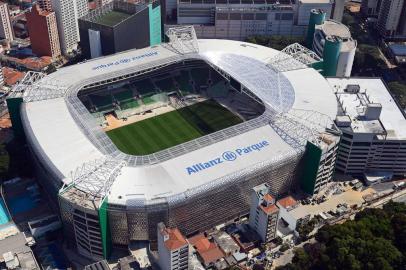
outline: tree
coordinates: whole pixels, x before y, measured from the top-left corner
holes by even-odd
[[[283,243],[280,248],[279,250],[282,252],[284,252],[289,249],[289,245],[287,243]]]
[[[297,43],[304,44],[304,39],[303,37],[299,37],[277,36],[272,36],[259,35],[255,36],[252,36],[247,38],[245,41],[251,43],[269,47],[273,48],[277,50],[281,50],[290,45],[294,43]]]
[[[406,108],[406,84],[405,84],[398,82],[390,82],[388,85],[391,92],[397,99],[402,107],[402,108]]]
[[[0,176],[1,180],[3,180],[7,177],[9,168],[10,159],[7,151],[6,150],[4,145],[0,145]]]
[[[311,269],[329,269],[333,270],[344,269],[350,269],[357,270],[366,269],[370,270],[387,269],[404,270],[406,263],[406,205],[401,203],[390,202],[381,209],[367,209],[357,214],[354,220],[349,220],[342,224],[337,224],[331,226],[327,225],[323,227],[317,232],[316,237],[317,242],[312,244],[307,244],[301,249],[295,250],[294,257],[291,264],[278,268],[279,270],[298,269],[304,270]]]
[[[307,222],[303,222],[299,224],[298,223],[297,229],[296,229],[299,234],[303,239],[307,239],[309,235],[314,229],[317,222],[317,219],[313,218]]]

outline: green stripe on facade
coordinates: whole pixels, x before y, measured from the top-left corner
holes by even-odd
[[[21,105],[23,101],[23,97],[12,97],[14,98],[9,98],[6,100],[8,109],[9,112],[12,125],[12,128],[16,136],[20,138],[24,138],[24,130],[22,124],[20,113],[21,109]]]
[[[150,28],[149,26],[150,32],[150,46],[157,45],[161,43],[162,32],[161,27],[161,10],[160,5],[157,5],[154,9],[153,4],[149,4],[148,6],[149,10],[149,22]]]
[[[107,197],[105,197],[101,204],[98,213],[100,226],[100,230],[102,241],[103,252],[103,256],[106,260],[110,255],[111,251],[111,236],[109,223],[108,212],[108,201]]]
[[[317,175],[320,162],[322,153],[322,150],[316,145],[308,141],[306,145],[306,151],[304,157],[304,166],[303,177],[301,183],[301,187],[303,191],[313,196]]]

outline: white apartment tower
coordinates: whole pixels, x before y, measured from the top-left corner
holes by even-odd
[[[398,34],[399,30],[402,26],[400,25],[402,20],[402,12],[406,7],[405,0],[382,0],[381,3],[378,17],[377,28],[381,35],[385,37],[395,36]]]
[[[61,46],[62,51],[65,55],[76,49],[80,38],[79,36],[78,19],[88,14],[88,4],[87,0],[52,0],[52,8],[56,14],[58,26],[60,40]]]
[[[2,39],[6,39],[10,41],[12,41],[14,38],[13,32],[10,19],[9,13],[8,6],[6,3],[2,2],[0,2],[0,21],[1,19],[0,26],[0,38]]]
[[[161,270],[185,270],[189,269],[189,244],[184,236],[180,232],[177,228],[168,228],[162,223],[158,223],[158,247],[159,263]]]
[[[278,221],[279,209],[275,204],[275,198],[269,193],[271,188],[266,184],[261,184],[261,185],[254,187],[252,192],[251,199],[251,203],[249,220],[249,224],[251,228],[257,232],[263,242],[265,243],[270,241],[276,237],[277,225]]]

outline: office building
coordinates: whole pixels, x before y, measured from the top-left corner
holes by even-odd
[[[184,236],[180,232],[177,228],[168,228],[162,223],[158,223],[158,249],[159,263],[161,270],[184,270],[189,268],[189,244]]]
[[[88,59],[112,54],[131,49],[137,49],[159,44],[161,41],[161,18],[159,1],[147,2],[142,2],[134,4],[119,0],[115,0],[103,6],[92,11],[87,15],[79,19],[79,24],[82,53]]]
[[[61,55],[61,51],[60,47],[58,31],[57,26],[56,17],[54,12],[46,11],[41,10],[39,6],[36,3],[30,11],[26,13],[28,31],[29,31],[30,40],[33,53],[39,56],[49,56],[55,59]]]
[[[13,30],[11,24],[8,6],[7,3],[1,2],[0,3],[0,39],[5,39],[9,41],[12,41],[14,38]]]
[[[336,119],[336,123],[343,133],[340,144],[337,159],[336,169],[342,173],[360,176],[366,179],[373,177],[400,176],[404,176],[406,172],[406,119],[404,111],[402,111],[388,90],[384,82],[379,78],[352,78],[348,79],[328,78],[328,81],[335,92],[339,106],[339,111]]]
[[[406,17],[405,19],[406,11],[406,6],[404,0],[381,0],[381,2],[378,17],[377,25],[377,29],[382,37],[387,38],[399,38],[406,37]]]
[[[332,0],[309,0],[289,1],[291,0],[279,1],[272,0],[264,1],[243,1],[245,0],[231,1],[217,0],[209,3],[192,1],[184,1],[178,2],[177,9],[177,23],[183,25],[194,25],[197,37],[202,38],[223,38],[237,40],[245,40],[247,37],[255,35],[272,35],[303,36],[305,34],[309,20],[310,10],[315,9],[322,9],[327,13],[327,17],[330,18],[332,7]]]
[[[361,8],[360,10],[363,15],[369,17],[377,17],[379,13],[381,1],[383,0],[363,0],[361,4]]]
[[[315,27],[312,49],[324,60],[324,76],[350,77],[355,55],[357,43],[352,37],[348,27],[341,23],[331,20],[327,20],[316,26]]]
[[[62,53],[66,55],[72,52],[77,49],[78,43],[80,39],[79,34],[78,23],[78,19],[88,14],[88,5],[87,0],[52,0],[52,7],[55,12],[57,20],[59,34],[59,38],[61,46]]]
[[[252,189],[251,202],[250,214],[249,219],[249,224],[252,229],[257,232],[261,239],[261,241],[265,243],[270,241],[276,237],[277,225],[278,221],[279,209],[275,204],[275,199],[270,193],[270,187],[266,184],[262,184],[257,186]]]

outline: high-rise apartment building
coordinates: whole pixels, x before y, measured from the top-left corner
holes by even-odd
[[[6,39],[10,41],[12,41],[14,38],[13,30],[11,24],[9,13],[8,6],[6,3],[2,2],[0,2],[0,38],[2,39]]]
[[[158,245],[159,265],[162,270],[185,270],[189,268],[189,244],[184,236],[180,232],[177,228],[168,228],[162,223],[158,223]]]
[[[54,12],[41,10],[37,3],[30,11],[26,13],[27,25],[29,33],[32,48],[33,52],[39,56],[49,56],[53,58],[56,58],[61,55],[61,51],[60,46],[57,26],[56,17]]]
[[[36,4],[39,5],[39,8],[44,11],[52,11],[52,4],[51,0],[37,0]]]
[[[63,54],[68,54],[77,48],[78,43],[80,39],[79,32],[78,23],[78,19],[88,14],[88,4],[87,0],[52,0],[52,7],[55,12],[57,20],[60,41]]]
[[[251,205],[250,210],[249,223],[250,227],[257,232],[260,237],[262,242],[268,242],[276,237],[277,225],[278,221],[279,209],[275,204],[275,199],[270,193],[270,187],[266,184],[262,184],[253,188],[251,198]]]
[[[379,13],[381,1],[383,0],[363,0],[361,4],[361,12],[364,16],[373,17],[377,17]]]
[[[391,37],[406,36],[406,26],[405,28],[406,21],[402,16],[406,15],[406,10],[405,0],[382,0],[381,3],[378,16],[377,28],[382,37]]]

